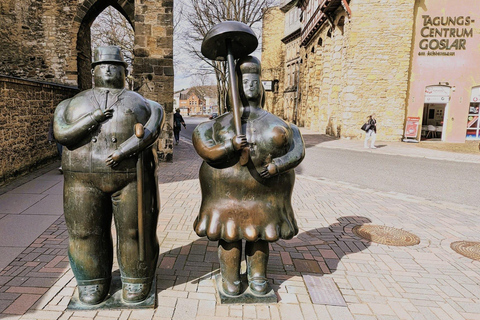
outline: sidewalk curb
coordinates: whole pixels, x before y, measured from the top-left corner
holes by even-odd
[[[358,152],[372,153],[388,155],[393,156],[399,156],[416,158],[425,159],[445,161],[449,161],[467,163],[471,163],[480,164],[480,154],[477,159],[466,159],[450,158],[442,157],[428,156],[417,154],[407,154],[399,152],[395,152],[379,150],[378,148],[374,150],[370,149],[359,149],[348,147],[320,145],[316,145],[313,147],[318,148],[334,149],[341,150],[346,150]],[[469,156],[469,154],[461,154],[465,155]],[[440,152],[445,152],[444,150]],[[475,156],[476,155],[470,155]]]

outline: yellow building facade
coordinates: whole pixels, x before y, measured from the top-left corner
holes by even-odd
[[[279,115],[290,121],[294,121],[299,125],[317,131],[339,137],[358,138],[362,136],[361,126],[369,114],[376,113],[379,125],[378,139],[383,140],[400,140],[403,136],[409,75],[415,2],[405,0],[392,0],[384,3],[374,0],[359,0],[344,1],[348,7],[342,5],[341,1],[317,1],[302,3],[295,1],[293,6],[288,6],[292,1],[283,4],[287,9],[284,16],[290,21],[289,12],[296,7],[301,7],[302,29],[299,36],[284,35],[285,76],[281,81],[284,88],[291,88],[284,91],[284,107]],[[263,62],[269,54],[268,42],[262,54]],[[281,26],[270,24],[266,28],[281,28]],[[284,18],[284,26],[289,23]],[[288,59],[295,62],[289,65]]]
[[[370,114],[375,113],[378,121],[378,140],[390,141],[430,139],[447,142],[464,142],[468,140],[480,140],[480,1],[473,0],[284,0],[278,9],[283,13],[283,22],[277,18],[264,25],[262,61],[269,61],[271,57],[283,57],[283,77],[278,69],[275,74],[268,74],[270,78],[278,77],[280,92],[267,92],[267,108],[287,120],[316,131],[338,137],[358,139],[364,135],[360,128]],[[280,46],[268,37],[284,28]],[[275,101],[283,101],[283,107],[272,106],[271,102],[274,95],[278,96]]]

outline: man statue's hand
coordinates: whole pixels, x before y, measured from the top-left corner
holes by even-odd
[[[109,118],[111,118],[113,115],[113,109],[107,109],[104,111],[103,111],[100,109],[96,109],[93,113],[92,115],[96,122],[97,121],[99,123],[103,122]]]
[[[262,172],[260,172],[260,176],[263,178],[269,178],[277,174],[278,172],[278,170],[275,164],[273,163],[268,163],[264,168]]]
[[[106,161],[107,166],[114,167],[116,167],[119,163],[119,162],[123,160],[123,154],[118,150],[116,150],[116,151],[109,155]]]
[[[247,142],[246,135],[239,135],[232,138],[232,143],[235,150],[238,151],[246,147],[247,147],[248,143]]]
[[[104,114],[106,119],[105,120],[114,116],[113,115],[114,110],[112,109],[105,109],[107,110],[103,111]]]

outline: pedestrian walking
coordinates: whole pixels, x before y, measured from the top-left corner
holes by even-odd
[[[364,142],[364,148],[369,148],[368,144],[369,138],[370,140],[370,148],[375,149],[376,149],[375,145],[376,135],[376,122],[377,124],[375,112],[367,117],[367,121],[366,122],[362,127],[362,128],[366,133],[365,139]]]
[[[181,129],[181,125],[183,125],[185,129],[186,127],[186,125],[182,116],[180,113],[180,109],[176,109],[176,113],[174,115],[174,125],[173,130],[174,128],[174,132],[175,142],[177,146],[179,141],[179,136]]]

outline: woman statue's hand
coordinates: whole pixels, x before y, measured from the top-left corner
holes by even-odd
[[[277,174],[278,172],[278,170],[275,164],[273,162],[268,164],[264,167],[264,168],[262,172],[260,172],[260,176],[263,178],[269,178]]]
[[[247,142],[246,135],[239,135],[232,138],[232,142],[233,146],[236,151],[242,150],[243,148],[247,147],[248,143]]]
[[[105,162],[106,162],[107,166],[112,167],[116,167],[119,163],[119,162],[123,160],[124,156],[124,155],[121,151],[117,150],[108,156],[108,157]]]

